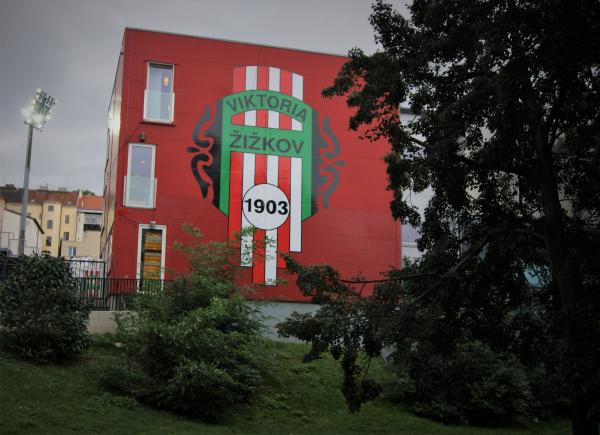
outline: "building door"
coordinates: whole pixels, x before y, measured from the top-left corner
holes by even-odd
[[[166,235],[166,226],[146,225],[142,224],[139,228],[138,263],[138,270],[137,275],[139,280],[155,280],[164,279]]]

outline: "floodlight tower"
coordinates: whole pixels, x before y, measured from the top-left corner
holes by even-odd
[[[37,89],[35,97],[32,99],[28,108],[22,110],[22,114],[26,117],[24,123],[28,125],[28,140],[25,167],[21,211],[19,233],[18,255],[24,255],[25,248],[26,226],[28,199],[29,176],[30,170],[31,154],[33,130],[34,128],[41,132],[46,123],[50,118],[51,111],[56,102],[56,100],[40,89]]]

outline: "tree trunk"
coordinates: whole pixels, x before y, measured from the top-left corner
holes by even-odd
[[[584,394],[586,374],[585,367],[581,367],[580,360],[586,353],[585,345],[582,341],[583,334],[577,318],[577,309],[582,300],[582,288],[579,274],[571,259],[571,252],[564,226],[558,188],[551,152],[548,146],[538,147],[541,152],[541,186],[544,212],[546,245],[553,271],[558,283],[567,326],[568,357],[572,358],[572,364],[568,365],[575,375],[568,378],[573,379],[571,402],[572,406],[572,425],[573,435],[599,435],[598,422],[587,416],[593,402]]]

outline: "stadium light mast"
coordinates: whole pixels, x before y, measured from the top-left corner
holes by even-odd
[[[41,132],[46,123],[50,118],[51,111],[56,102],[56,100],[40,89],[37,89],[35,97],[32,99],[28,108],[22,110],[22,114],[26,117],[24,123],[28,125],[28,141],[27,146],[23,187],[19,233],[18,256],[24,255],[26,235],[26,224],[28,200],[29,179],[33,130],[34,128]]]

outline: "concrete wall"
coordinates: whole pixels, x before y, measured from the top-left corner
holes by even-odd
[[[256,307],[260,312],[262,316],[262,321],[265,328],[264,336],[272,340],[288,342],[301,342],[294,338],[286,338],[280,337],[277,333],[276,325],[284,320],[295,311],[303,314],[306,313],[314,313],[319,309],[319,305],[308,303],[286,302],[267,302],[255,301],[250,303]]]
[[[92,311],[89,318],[88,329],[89,334],[116,334],[117,329],[115,321],[115,317],[116,311]]]
[[[300,342],[296,339],[279,337],[276,331],[275,325],[284,320],[294,311],[302,313],[314,313],[319,307],[318,305],[306,303],[272,302],[249,302],[253,305],[260,311],[265,329],[264,336],[272,340],[291,342]],[[92,311],[89,318],[88,331],[92,334],[103,334],[107,333],[112,334],[116,333],[116,328],[115,317],[116,311]]]

